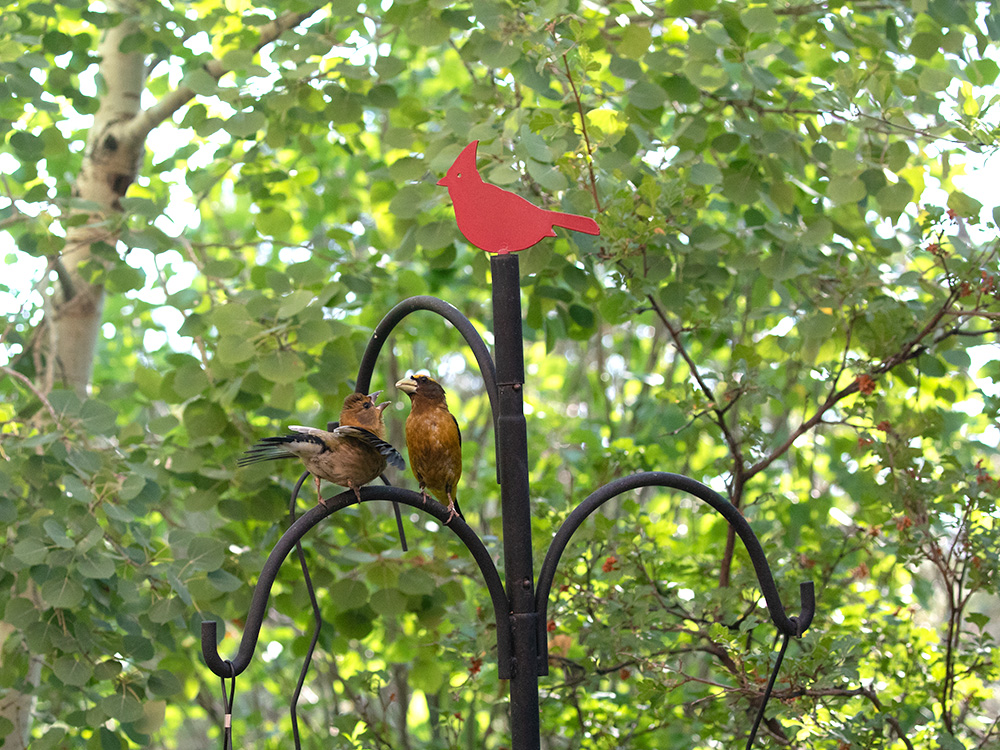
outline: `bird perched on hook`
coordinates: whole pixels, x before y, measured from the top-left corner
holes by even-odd
[[[405,435],[411,469],[418,482],[425,502],[428,490],[439,500],[449,508],[449,523],[456,515],[462,516],[457,500],[457,486],[462,473],[461,434],[457,421],[448,408],[445,391],[441,385],[427,375],[418,375],[397,381],[396,388],[406,393],[411,398],[411,410],[405,422]]]
[[[470,243],[486,251],[500,254],[520,251],[536,244],[545,237],[556,236],[555,226],[598,236],[600,229],[592,218],[539,208],[520,196],[483,181],[476,167],[478,141],[474,141],[464,148],[446,174],[437,184],[447,187],[452,200],[459,230]]]
[[[237,461],[238,467],[273,459],[299,458],[314,478],[320,504],[326,505],[320,491],[321,479],[352,489],[360,502],[359,488],[375,479],[390,465],[400,469],[406,468],[400,453],[385,440],[385,427],[382,412],[390,402],[375,405],[381,390],[371,394],[353,393],[348,396],[340,413],[339,424],[330,431],[304,426],[289,426],[295,434],[265,437],[245,452]]]

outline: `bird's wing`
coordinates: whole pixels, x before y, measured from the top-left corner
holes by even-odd
[[[455,425],[456,431],[458,435],[459,445],[460,447],[462,443],[461,433],[457,420],[454,415],[449,412],[448,413],[452,420]]]
[[[388,464],[398,469],[405,469],[405,463],[402,457],[394,447],[371,432],[361,427],[342,425],[333,430],[333,434],[339,437],[359,440],[376,449],[380,454],[386,458]]]
[[[328,436],[332,433],[329,431],[307,426],[293,425],[288,428],[294,432],[321,437]]]

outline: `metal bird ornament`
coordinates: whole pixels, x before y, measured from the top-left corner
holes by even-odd
[[[556,236],[555,226],[592,235],[601,233],[597,224],[592,218],[539,208],[520,196],[496,186],[484,182],[476,167],[478,141],[474,141],[464,148],[446,174],[437,184],[447,187],[453,204],[459,230],[470,243],[488,252],[501,254],[515,252],[531,247],[546,237]]]

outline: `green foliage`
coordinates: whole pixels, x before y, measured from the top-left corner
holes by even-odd
[[[143,8],[141,30],[121,43],[154,64],[142,100],[147,107],[186,87],[190,100],[150,135],[140,177],[102,228],[119,241],[97,245],[87,273],[108,292],[92,393],[85,400],[45,382],[46,332],[42,297],[56,284],[66,231],[93,210],[72,194],[89,119],[101,101],[94,46],[123,17],[83,3],[8,3],[0,17],[0,236],[8,239],[0,410],[0,516],[7,530],[0,557],[1,687],[35,695],[31,747],[199,747],[218,740],[222,709],[218,681],[202,664],[198,636],[202,618],[224,622],[223,655],[236,651],[255,578],[284,525],[296,468],[276,464],[236,469],[235,458],[257,438],[292,425],[335,420],[374,325],[401,298],[426,293],[447,299],[485,331],[491,329],[488,260],[458,235],[445,191],[434,184],[466,143],[479,138],[483,177],[547,206],[596,216],[601,237],[563,236],[521,254],[536,565],[565,515],[596,486],[637,470],[685,472],[727,493],[763,540],[787,607],[796,611],[799,580],[816,581],[819,607],[813,629],[790,649],[763,731],[799,747],[988,747],[996,742],[998,530],[997,209],[968,194],[960,175],[974,155],[995,152],[998,13],[988,3],[772,4],[738,2],[447,4],[415,0],[378,10],[353,3],[163,3]],[[644,490],[621,498],[583,526],[564,556],[550,605],[550,676],[541,679],[546,747],[711,747],[743,741],[773,661],[773,632],[745,556],[710,510],[682,496]],[[506,688],[497,680],[490,604],[461,545],[414,514],[406,523],[412,551],[400,553],[390,514],[371,505],[341,511],[305,540],[325,626],[300,706],[304,747],[505,747]],[[440,375],[464,430],[462,508],[498,557],[502,540],[489,408],[473,358],[447,323],[420,313],[406,319],[383,352],[373,387],[384,388],[418,368]],[[311,611],[302,575],[291,559],[282,569],[253,666],[238,682],[234,723],[240,743],[258,748],[290,747],[288,700],[311,637]],[[306,16],[259,53],[255,47],[267,22],[289,11]],[[401,447],[405,400],[392,395],[390,440]],[[25,678],[33,660],[42,664],[37,686]]]

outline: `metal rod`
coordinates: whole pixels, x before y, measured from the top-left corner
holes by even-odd
[[[800,583],[801,610],[798,617],[789,617],[781,602],[779,593],[760,543],[742,513],[724,497],[700,482],[685,476],[664,472],[643,472],[621,478],[603,486],[586,498],[565,520],[554,537],[539,574],[537,594],[539,669],[541,674],[548,674],[546,630],[548,599],[559,560],[573,534],[591,514],[607,501],[627,491],[644,487],[659,486],[686,492],[709,504],[731,524],[744,543],[754,568],[772,620],[783,634],[801,636],[811,623],[815,610],[814,586],[812,580]]]
[[[510,688],[510,714],[512,750],[537,750],[540,746],[540,727],[537,658],[537,611],[535,606],[526,423],[523,408],[524,367],[519,264],[517,254],[491,255],[494,331],[499,411],[497,416],[498,466],[500,477],[505,579],[510,600],[514,660]]]
[[[234,677],[244,671],[252,658],[266,612],[269,594],[281,565],[298,540],[321,521],[335,512],[358,502],[353,491],[345,491],[326,500],[326,506],[318,504],[298,518],[277,542],[264,565],[254,591],[237,655],[231,662],[224,661],[217,650],[217,623],[213,620],[202,621],[202,653],[207,666],[219,677]],[[448,509],[435,501],[426,502],[418,492],[391,486],[368,486],[360,488],[362,502],[381,500],[405,504],[434,517],[453,532],[467,547],[478,565],[492,599],[497,629],[498,669],[502,679],[509,679],[512,649],[509,619],[510,605],[499,574],[485,545],[460,516],[448,521]]]
[[[309,667],[322,629],[322,616],[309,570],[304,549],[299,539],[294,545],[303,575],[303,579],[309,598],[315,625],[297,682],[290,701],[290,714],[294,745],[297,750],[301,747],[297,710],[299,697],[304,686]],[[299,493],[306,479],[311,476],[309,472],[304,472],[295,485],[290,496],[289,507],[289,517],[293,523],[296,518],[296,512],[295,508]],[[398,504],[394,503],[394,507],[398,508]]]

